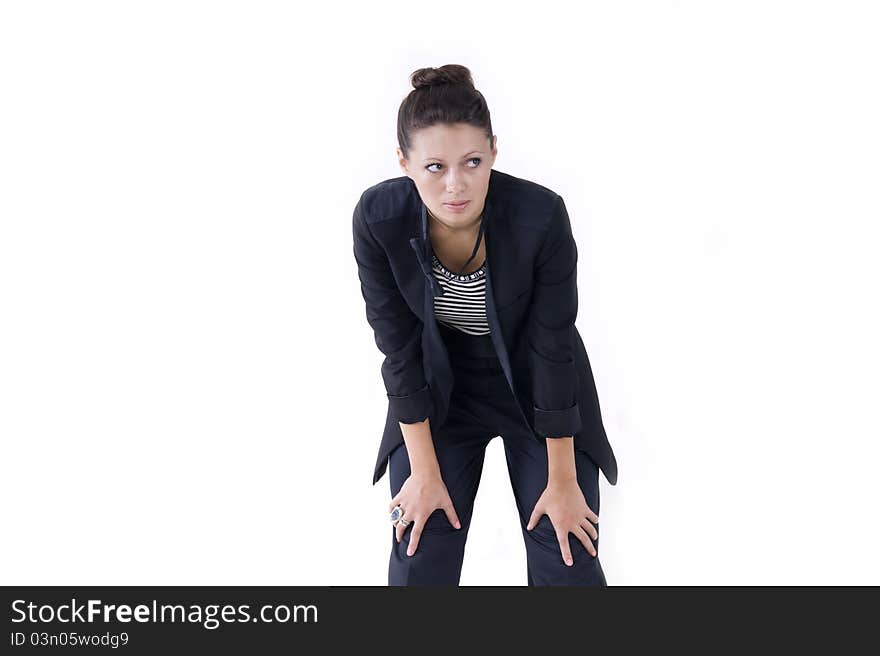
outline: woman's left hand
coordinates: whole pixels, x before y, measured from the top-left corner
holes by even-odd
[[[563,481],[550,481],[536,504],[527,525],[527,531],[536,526],[543,515],[547,514],[555,529],[563,559],[568,566],[573,565],[573,560],[570,552],[568,534],[573,532],[591,555],[596,556],[597,552],[590,538],[597,539],[599,534],[593,522],[598,523],[598,517],[588,506],[576,479],[567,479]]]

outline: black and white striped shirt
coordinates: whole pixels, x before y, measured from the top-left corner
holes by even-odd
[[[490,331],[486,317],[485,300],[485,260],[476,271],[461,275],[446,268],[434,254],[433,259],[433,275],[444,290],[444,294],[434,298],[434,306],[436,319],[447,326],[472,335],[487,335]]]

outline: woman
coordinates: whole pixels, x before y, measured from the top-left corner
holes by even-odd
[[[389,585],[459,585],[465,543],[488,442],[501,435],[526,547],[528,585],[607,585],[598,557],[599,468],[616,485],[617,464],[605,433],[590,364],[574,322],[577,312],[576,248],[563,198],[545,187],[492,169],[497,153],[488,107],[465,66],[418,69],[411,77],[414,89],[402,102],[398,115],[398,159],[405,175],[373,185],[361,195],[353,215],[354,252],[368,319],[383,355],[382,374],[390,403],[373,479],[374,485],[388,466],[391,491],[392,550],[389,565]]]

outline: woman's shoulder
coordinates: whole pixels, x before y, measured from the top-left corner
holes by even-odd
[[[390,220],[399,219],[409,215],[418,204],[418,194],[414,184],[408,176],[399,176],[380,181],[366,188],[361,194],[357,203],[356,210],[360,212],[366,222],[370,224]]]
[[[559,194],[547,186],[526,178],[519,177],[493,169],[490,179],[489,191],[487,195],[493,211],[503,215],[506,221],[545,231],[551,225],[561,199]]]
[[[513,175],[496,169],[492,169],[490,175],[490,181],[489,186],[490,194],[494,191],[500,195],[520,195],[530,197],[537,199],[550,200],[554,199],[558,195],[555,191],[547,186],[530,179]]]

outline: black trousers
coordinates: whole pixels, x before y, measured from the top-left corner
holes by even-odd
[[[432,434],[441,474],[462,525],[461,529],[453,528],[442,508],[435,509],[425,523],[416,553],[412,557],[406,554],[412,527],[407,528],[398,545],[393,527],[388,579],[390,586],[454,586],[459,584],[467,535],[483,466],[486,446],[497,435],[503,439],[509,476],[517,506],[526,550],[526,579],[528,585],[576,585],[605,587],[607,583],[598,556],[592,556],[573,533],[567,534],[574,565],[564,564],[555,530],[546,514],[530,532],[526,527],[536,502],[546,487],[548,478],[548,460],[546,446],[537,440],[522,420],[489,336],[468,335],[440,324],[452,364],[455,381],[447,420],[439,427],[432,427]],[[577,480],[589,507],[599,515],[599,468],[586,453],[575,449]],[[406,445],[402,442],[390,455],[388,470],[392,497],[397,494],[411,472]],[[592,541],[599,553],[598,539]]]

